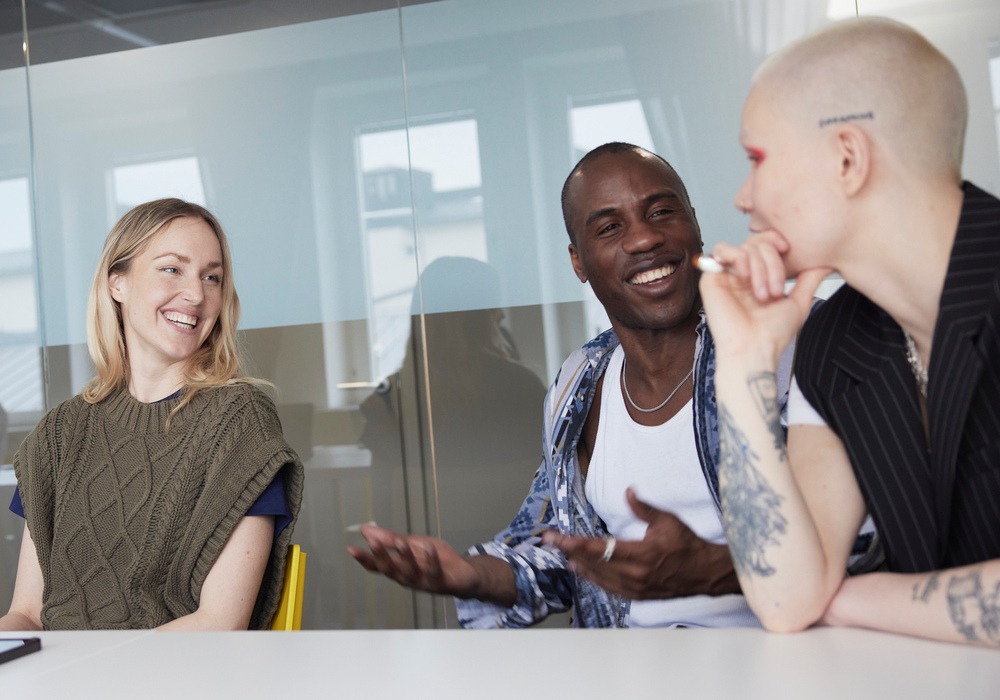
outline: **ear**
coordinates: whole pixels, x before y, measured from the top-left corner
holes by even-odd
[[[582,262],[576,247],[572,242],[568,247],[568,249],[575,274],[582,284],[587,282],[587,276],[583,268]]]
[[[704,243],[701,231],[700,230],[700,225],[697,219],[696,210],[692,204],[691,209],[691,214],[698,237],[699,243],[699,247],[704,250]]]
[[[869,133],[853,124],[844,124],[838,130],[836,136],[836,146],[839,159],[839,171],[838,176],[845,193],[849,196],[853,196],[862,190],[871,175],[873,152],[873,146]]]
[[[108,277],[108,286],[112,298],[120,303],[124,301],[124,295],[123,291],[124,279],[120,273],[111,273]]]

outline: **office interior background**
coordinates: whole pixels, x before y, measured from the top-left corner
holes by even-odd
[[[753,72],[768,53],[823,24],[857,14],[891,16],[919,29],[958,65],[971,101],[964,174],[983,188],[1000,195],[1000,2],[988,0],[283,0],[6,0],[0,7],[0,354],[0,476],[0,608],[9,604],[23,522],[6,510],[15,484],[10,464],[17,446],[46,410],[80,391],[92,373],[85,341],[85,299],[103,240],[114,222],[134,204],[169,195],[203,203],[218,216],[229,234],[243,308],[242,335],[251,373],[271,381],[286,435],[307,466],[306,495],[295,538],[309,553],[304,618],[305,628],[421,628],[455,626],[452,601],[411,592],[362,570],[344,550],[361,539],[348,527],[372,520],[396,530],[441,536],[460,549],[490,538],[513,518],[541,458],[541,398],[566,354],[609,325],[599,304],[572,273],[559,203],[561,183],[581,154],[608,140],[635,142],[667,157],[687,183],[706,243],[743,240],[747,224],[731,203],[748,167],[737,140],[741,104]]]

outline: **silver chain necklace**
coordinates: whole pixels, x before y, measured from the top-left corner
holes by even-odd
[[[906,346],[906,356],[920,393],[925,399],[927,397],[928,379],[928,371],[920,359],[915,342],[911,335],[904,330],[904,334]]]
[[[661,403],[654,407],[646,409],[641,407],[636,404],[630,395],[627,386],[626,374],[627,362],[627,357],[623,355],[622,380],[622,385],[625,396],[628,402],[635,410],[645,414],[653,413],[663,408],[674,396],[693,374],[693,368],[691,369],[669,395]]]

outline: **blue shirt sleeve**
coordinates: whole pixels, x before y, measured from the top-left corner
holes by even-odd
[[[274,537],[278,536],[291,521],[291,513],[285,496],[284,477],[284,467],[250,508],[245,515],[267,515],[274,516],[275,520]],[[21,517],[25,517],[23,505],[18,488],[16,487],[8,510]]]
[[[19,487],[16,487],[13,494],[12,500],[9,507],[10,511],[23,519],[25,516],[23,506],[19,492]]]
[[[274,517],[274,536],[275,538],[291,523],[291,513],[285,493],[284,478],[284,466],[248,510],[246,515],[269,515]]]

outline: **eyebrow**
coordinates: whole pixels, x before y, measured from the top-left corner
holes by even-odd
[[[174,258],[180,262],[186,264],[190,264],[192,260],[188,257],[177,253],[169,252],[155,257],[153,261],[158,261],[164,258]],[[221,261],[211,261],[206,267],[206,269],[214,269],[223,267]]]
[[[643,198],[642,203],[644,207],[648,207],[654,202],[658,200],[667,199],[682,203],[682,199],[676,191],[672,189],[667,189],[655,192]],[[592,212],[586,219],[584,223],[585,227],[590,225],[601,217],[613,214],[619,210],[615,207],[607,207]]]

